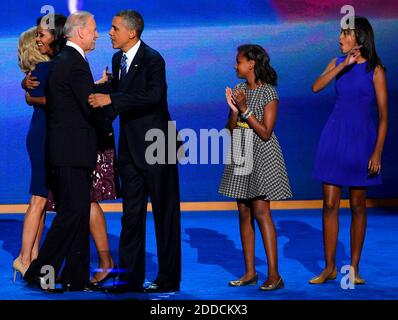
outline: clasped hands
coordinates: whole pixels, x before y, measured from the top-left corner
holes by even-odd
[[[112,102],[109,94],[105,94],[95,93],[94,94],[90,94],[88,98],[88,103],[94,108],[101,108],[105,106],[110,105]]]
[[[246,97],[244,91],[240,89],[236,89],[232,90],[231,88],[227,87],[225,93],[226,91],[226,99],[228,104],[230,108],[233,113],[242,113],[246,112],[247,108]]]

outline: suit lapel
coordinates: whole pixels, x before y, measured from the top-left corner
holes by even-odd
[[[114,83],[116,86],[116,88],[119,88],[119,74],[120,66],[122,55],[123,54],[122,51],[119,51],[115,57],[114,60],[114,64],[112,68],[113,73]]]
[[[140,67],[141,66],[144,54],[144,50],[145,46],[144,42],[141,41],[140,47],[139,48],[133,60],[130,65],[128,72],[124,79],[120,82],[120,88],[123,89],[132,81],[136,72]],[[120,55],[119,62],[118,66],[120,66],[121,57]],[[119,67],[118,70],[117,75],[119,75]]]
[[[74,57],[76,59],[82,62],[83,62],[87,69],[90,75],[92,81],[94,84],[94,80],[92,74],[91,69],[87,60],[74,48],[70,46],[65,46],[64,49],[65,50],[68,52],[70,52]]]

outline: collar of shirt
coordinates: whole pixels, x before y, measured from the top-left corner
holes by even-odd
[[[75,43],[71,41],[67,41],[66,46],[68,46],[72,47],[78,51],[87,62],[86,57],[84,51],[80,46]]]
[[[139,40],[136,44],[125,53],[127,58],[126,62],[127,66],[127,71],[128,71],[131,64],[134,59],[135,56],[140,46],[141,42],[141,40]]]

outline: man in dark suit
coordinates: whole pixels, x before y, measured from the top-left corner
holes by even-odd
[[[65,290],[83,290],[89,282],[89,225],[91,173],[96,163],[96,128],[104,133],[110,134],[112,130],[110,121],[106,121],[102,110],[93,110],[87,102],[88,97],[94,90],[94,81],[85,55],[94,48],[95,42],[98,37],[95,20],[89,12],[78,12],[68,17],[65,26],[65,33],[68,40],[65,47],[53,60],[50,69],[46,92],[48,112],[47,155],[50,168],[50,186],[58,206],[57,213],[41,248],[37,259],[33,261],[24,276],[25,280],[36,285],[40,285],[43,266],[51,266],[58,275],[65,259],[62,275]]]
[[[89,101],[94,108],[103,108],[107,116],[112,117],[120,116],[119,158],[118,162],[122,185],[123,208],[122,227],[119,250],[119,266],[122,270],[120,277],[123,284],[110,291],[114,292],[141,291],[145,278],[145,225],[148,197],[150,197],[155,224],[159,270],[156,279],[145,291],[150,292],[176,291],[180,290],[181,272],[180,204],[178,174],[175,150],[168,153],[168,135],[176,135],[175,127],[169,123],[171,119],[168,111],[165,63],[161,55],[139,39],[145,25],[142,17],[137,11],[127,10],[119,13],[113,18],[112,27],[109,33],[114,49],[121,49],[112,58],[113,79],[108,88],[112,93],[108,94],[99,93],[90,96]],[[145,136],[151,131],[164,133],[164,143],[158,151],[158,156],[164,155],[163,161],[153,161],[146,149],[153,143]],[[102,86],[99,91],[106,92],[106,86]]]

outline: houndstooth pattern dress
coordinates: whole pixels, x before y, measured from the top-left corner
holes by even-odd
[[[241,199],[251,199],[258,198],[266,200],[278,200],[291,198],[292,194],[281,148],[274,132],[267,141],[262,140],[251,128],[236,127],[233,131],[229,153],[219,189],[219,193],[232,198]],[[264,106],[273,100],[279,100],[277,93],[274,87],[266,83],[255,89],[248,89],[246,83],[240,83],[235,87],[244,90],[247,100],[248,107],[252,110],[254,115],[259,121],[263,121]],[[241,117],[239,122],[245,122]]]

